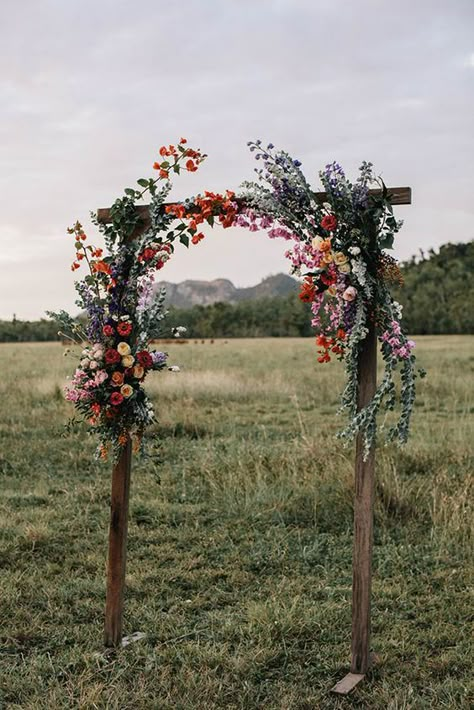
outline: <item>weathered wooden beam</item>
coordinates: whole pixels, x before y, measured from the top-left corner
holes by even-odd
[[[390,197],[392,205],[396,205],[411,204],[412,196],[412,192],[410,187],[388,187],[387,192]],[[314,195],[319,203],[327,201],[327,192],[315,192]],[[380,195],[383,191],[379,189],[373,189],[368,191],[370,195]]]
[[[391,198],[391,203],[394,205],[411,204],[411,187],[390,187],[386,189]],[[110,223],[112,220],[110,214],[110,208],[99,208],[97,211],[97,218],[100,223]],[[141,218],[146,222],[149,218],[149,205],[140,205],[136,207],[137,212]],[[315,192],[314,195],[317,201],[320,203],[327,201],[327,192]],[[373,190],[369,190],[369,194],[377,195],[382,193],[380,189]]]

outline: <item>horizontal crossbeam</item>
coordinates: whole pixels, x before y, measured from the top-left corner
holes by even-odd
[[[395,205],[411,204],[411,187],[390,187],[387,188],[392,204]],[[112,221],[110,213],[111,212],[110,208],[99,208],[97,211],[97,218],[99,223],[109,223]],[[139,205],[136,209],[140,217],[144,220],[149,219],[149,205]],[[317,201],[320,203],[327,201],[327,192],[315,192],[314,195]],[[369,194],[378,195],[382,192],[380,189],[369,190]]]

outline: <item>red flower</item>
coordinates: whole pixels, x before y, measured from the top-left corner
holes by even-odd
[[[333,272],[323,272],[320,276],[320,281],[327,286],[331,286],[337,282],[337,277],[335,273]]]
[[[318,362],[323,363],[330,362],[331,359],[327,351],[325,352],[317,358]]]
[[[333,215],[328,215],[324,216],[321,222],[321,227],[327,231],[334,231],[337,225],[337,220],[335,216]]]
[[[110,403],[115,406],[116,406],[120,405],[123,401],[124,398],[120,392],[113,392],[111,396],[110,397]]]
[[[129,336],[132,330],[132,324],[129,322],[120,322],[117,327],[117,332],[122,336]]]
[[[316,339],[316,342],[319,347],[328,348],[333,344],[334,340],[323,335],[319,335]]]
[[[110,275],[111,273],[111,269],[110,265],[103,261],[95,261],[97,262],[92,262],[92,267],[94,271],[99,272],[106,273],[104,274]]]
[[[105,362],[108,364],[112,364],[117,363],[121,361],[121,356],[117,350],[112,348],[109,349],[105,351]]]
[[[197,167],[193,161],[194,160],[189,159],[186,163],[186,169],[189,171],[193,172],[197,170]]]
[[[311,277],[306,277],[301,287],[301,291],[299,294],[299,299],[305,302],[309,302],[313,301],[316,294],[315,286]]]
[[[148,369],[152,367],[153,365],[153,359],[151,355],[147,350],[144,350],[137,353],[136,359],[144,368]]]
[[[112,326],[110,325],[104,325],[102,331],[105,336],[109,337],[114,335],[114,330]]]
[[[203,238],[204,240],[204,234],[200,232],[194,235],[191,240],[194,245],[199,243]]]
[[[144,262],[150,261],[154,258],[156,254],[156,250],[148,247],[144,249],[142,253],[138,256],[138,261],[146,261]]]
[[[101,405],[98,403],[94,403],[91,405],[91,409],[95,415],[101,414],[100,413],[101,409]]]

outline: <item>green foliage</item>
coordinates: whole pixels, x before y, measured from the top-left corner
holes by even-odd
[[[40,342],[60,340],[62,338],[58,334],[58,324],[50,320],[42,319],[38,321],[21,321],[13,317],[12,321],[0,321],[0,342],[27,342],[36,341]]]
[[[182,325],[187,328],[187,336],[191,338],[240,337],[304,337],[312,335],[310,307],[300,301],[296,294],[291,294],[285,297],[265,298],[243,301],[233,304],[219,302],[206,306],[197,305],[187,309],[171,307],[169,311],[169,319],[172,323]]]
[[[467,334],[474,333],[474,241],[466,243],[448,244],[441,246],[438,253],[431,249],[421,261],[414,259],[401,265],[405,282],[404,286],[393,291],[394,296],[404,307],[404,325],[408,332],[424,334]]]

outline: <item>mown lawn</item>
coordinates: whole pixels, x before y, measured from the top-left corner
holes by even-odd
[[[472,594],[473,505],[474,337],[426,337],[418,339],[418,358],[429,374],[421,384],[411,443],[403,449],[382,447],[378,453],[373,604],[373,647],[380,659],[367,682],[346,700],[331,696],[327,691],[349,669],[353,451],[343,450],[333,436],[340,423],[335,415],[342,379],[339,365],[316,365],[312,340],[240,340],[170,345],[171,360],[183,366],[182,373],[155,373],[149,385],[161,418],[150,439],[150,458],[134,462],[131,500],[125,632],[144,631],[147,639],[106,655],[101,647],[104,602],[110,466],[93,460],[94,441],[81,431],[62,437],[62,426],[72,411],[60,394],[63,381],[73,364],[56,344],[1,345],[0,469],[2,485],[0,504],[0,708],[212,709],[413,708],[472,708],[474,701],[472,680],[474,608]]]

